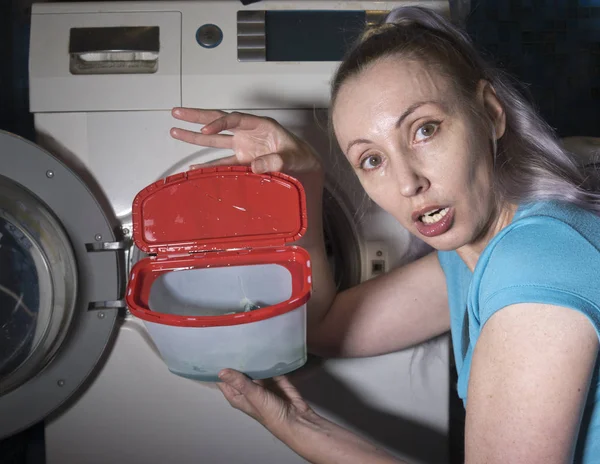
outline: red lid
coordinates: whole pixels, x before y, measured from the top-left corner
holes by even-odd
[[[136,244],[143,252],[159,254],[188,253],[196,251],[220,250],[261,246],[279,246],[298,240],[306,230],[307,222],[305,193],[301,183],[292,177],[280,173],[254,174],[249,167],[237,166],[228,166],[194,170],[174,175],[150,185],[138,193],[133,202],[133,237]]]

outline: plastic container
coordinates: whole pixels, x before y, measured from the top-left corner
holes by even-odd
[[[226,367],[238,370],[255,379],[267,378],[288,373],[304,365],[307,359],[306,342],[306,306],[311,290],[310,256],[303,248],[285,244],[296,240],[306,231],[306,204],[303,186],[292,177],[277,173],[258,176],[245,167],[221,167],[193,171],[173,176],[149,186],[137,195],[133,204],[133,234],[136,245],[151,256],[136,263],[130,274],[126,299],[132,314],[142,319],[168,368],[177,375],[204,381],[218,381],[217,372]]]

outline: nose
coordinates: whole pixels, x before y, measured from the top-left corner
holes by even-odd
[[[400,187],[400,193],[405,197],[411,197],[423,193],[429,188],[430,184],[429,180],[416,169],[407,163],[402,163],[402,165],[398,167],[397,180]]]

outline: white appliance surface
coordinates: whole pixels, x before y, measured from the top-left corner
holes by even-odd
[[[31,104],[39,143],[77,169],[126,233],[131,230],[131,202],[138,191],[156,180],[187,169],[189,165],[225,156],[225,151],[193,146],[171,139],[168,129],[180,123],[171,118],[170,108],[180,105],[243,111],[270,116],[299,135],[307,138],[322,156],[331,178],[330,188],[347,210],[359,236],[364,275],[369,275],[369,263],[382,248],[388,267],[400,266],[423,251],[423,247],[383,211],[369,203],[343,157],[332,148],[325,125],[329,80],[337,62],[240,63],[236,53],[236,13],[243,10],[310,9],[388,10],[398,4],[424,4],[446,12],[447,1],[400,2],[265,1],[243,7],[239,1],[227,1],[87,3],[39,4],[33,8],[31,47]],[[288,464],[305,462],[256,422],[230,407],[216,386],[189,380],[169,373],[140,321],[129,315],[120,322],[112,345],[85,387],[46,423],[47,460],[50,464],[126,462],[233,463],[258,462]],[[420,463],[448,462],[448,338],[443,337],[426,345],[394,354],[370,358],[325,361],[321,366],[313,362],[290,377],[319,413],[369,438],[399,457]],[[157,74],[73,75],[69,72],[68,38],[70,28],[122,26],[161,26],[161,41]],[[194,37],[199,26],[209,23],[220,26],[224,35],[221,45],[212,49],[200,48]]]

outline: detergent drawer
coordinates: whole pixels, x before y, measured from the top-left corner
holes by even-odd
[[[177,12],[140,12],[61,14],[36,14],[34,9],[31,22],[30,67],[30,111],[35,113],[46,112],[118,111],[123,110],[165,110],[181,104],[181,14]]]

